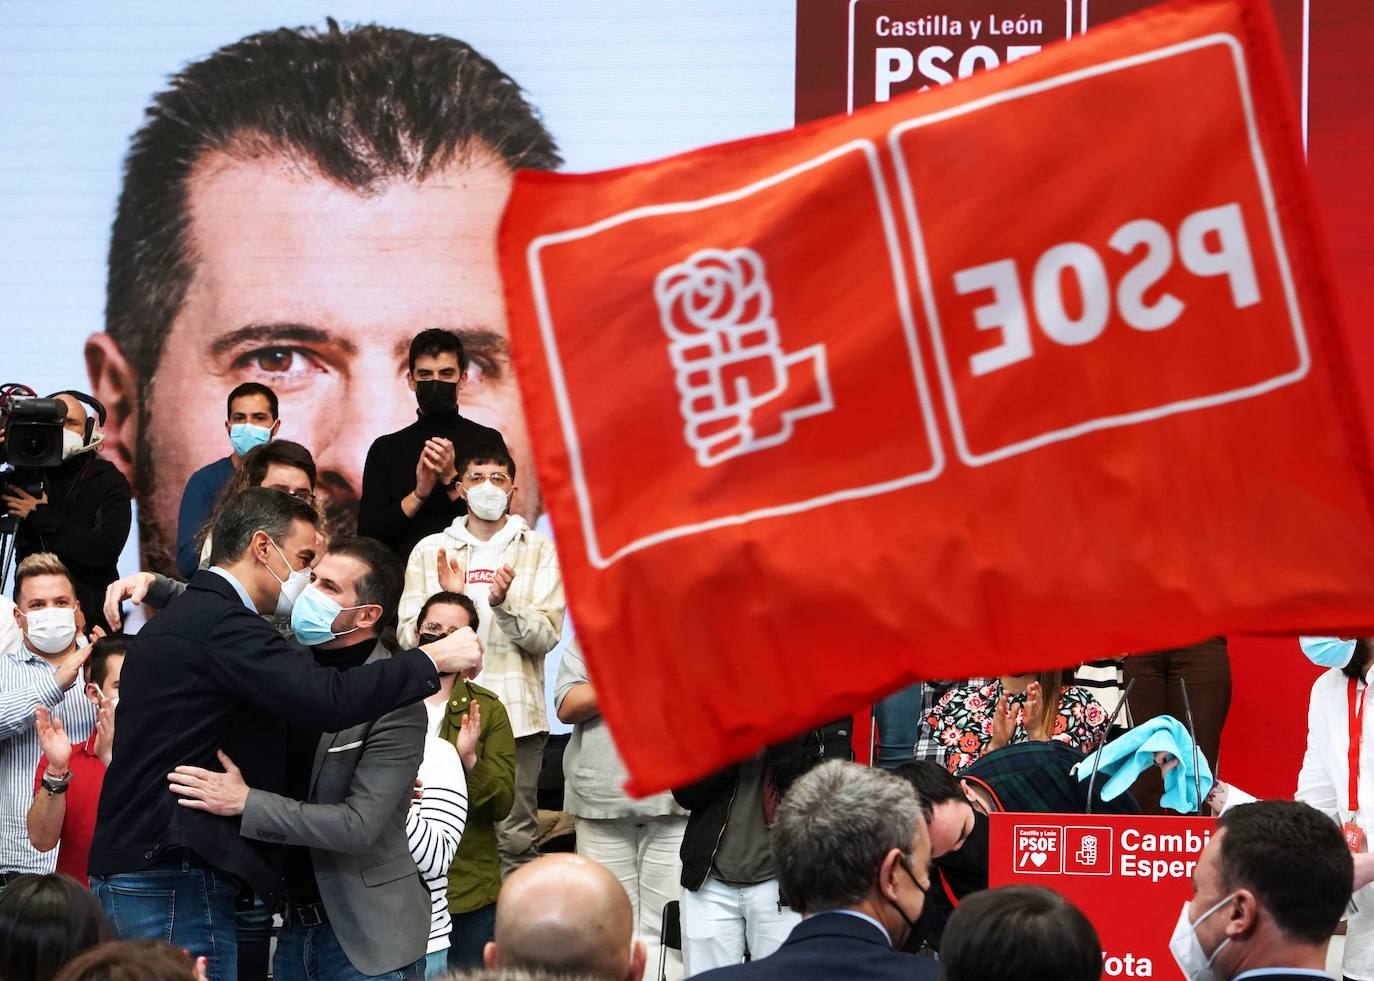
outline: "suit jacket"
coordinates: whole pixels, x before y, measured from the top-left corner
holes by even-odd
[[[802,981],[843,978],[847,981],[934,981],[940,976],[936,961],[893,950],[884,934],[871,923],[857,917],[834,912],[826,912],[809,917],[796,926],[782,946],[773,954],[759,960],[709,971],[699,975],[700,981]]]
[[[104,780],[89,869],[96,876],[145,871],[159,864],[168,849],[188,848],[205,863],[243,880],[268,901],[281,892],[281,847],[240,836],[240,820],[178,806],[165,777],[176,765],[187,764],[220,770],[215,751],[222,748],[241,769],[247,785],[273,793],[285,791],[286,718],[321,731],[336,731],[366,722],[438,690],[439,680],[432,662],[423,652],[409,651],[344,672],[319,666],[240,600],[232,585],[215,572],[199,572],[185,592],[134,636],[121,679],[120,717],[113,758]]]
[[[429,936],[430,899],[409,849],[405,826],[415,778],[423,755],[427,715],[422,705],[410,704],[375,720],[322,736],[315,753],[307,803],[256,789],[250,790],[242,819],[241,834],[256,840],[309,847],[321,899],[340,945],[355,969],[363,975],[379,975],[401,969],[425,956]],[[389,656],[380,641],[366,663],[371,664]]]

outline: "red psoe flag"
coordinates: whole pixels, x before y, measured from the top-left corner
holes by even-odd
[[[519,174],[501,233],[510,327],[546,504],[553,515],[570,601],[601,704],[640,793],[676,785],[918,678],[959,678],[1049,667],[1224,634],[1370,628],[1374,617],[1374,482],[1344,360],[1347,349],[1314,233],[1296,125],[1265,3],[1218,0],[1160,7],[988,74],[790,131],[597,175]]]

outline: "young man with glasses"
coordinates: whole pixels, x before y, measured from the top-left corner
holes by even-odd
[[[535,857],[537,786],[548,729],[544,672],[545,657],[560,640],[565,610],[561,573],[552,539],[530,528],[522,517],[510,514],[510,501],[517,488],[516,464],[503,446],[490,444],[473,448],[457,457],[456,489],[467,504],[467,513],[454,519],[444,531],[421,538],[410,554],[399,612],[401,642],[414,640],[416,617],[427,598],[442,590],[470,597],[478,613],[477,634],[485,645],[484,672],[476,681],[497,693],[509,715],[517,750],[515,801],[499,832],[502,869],[505,874]]]

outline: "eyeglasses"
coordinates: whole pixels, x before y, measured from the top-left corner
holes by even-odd
[[[455,631],[453,628],[448,628],[435,622],[431,621],[420,625],[418,633],[425,634],[436,635],[443,637]]]
[[[289,495],[307,504],[313,504],[316,496],[310,491],[306,489],[298,489],[292,490],[280,485],[263,485],[270,489],[275,490]]]
[[[475,485],[488,480],[498,489],[503,489],[511,485],[511,478],[503,473],[489,473],[471,472],[463,475],[463,483],[469,485]]]

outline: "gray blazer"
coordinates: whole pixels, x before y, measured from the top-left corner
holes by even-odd
[[[424,747],[427,718],[423,705],[417,702],[386,714],[378,720],[322,736],[313,763],[310,794],[305,802],[251,789],[241,821],[241,835],[258,840],[309,847],[323,904],[337,938],[353,967],[365,976],[396,971],[426,956],[430,926],[430,898],[408,848],[405,821]],[[367,661],[389,656],[379,642]]]

